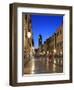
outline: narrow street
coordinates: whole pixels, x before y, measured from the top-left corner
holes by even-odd
[[[56,63],[50,62],[50,60],[48,59],[48,57],[43,57],[43,56],[42,57],[32,57],[32,59],[25,64],[24,66],[24,74],[61,73],[63,72],[63,66]],[[53,61],[56,62],[56,59],[54,58],[54,60]],[[51,61],[52,61],[52,60]]]

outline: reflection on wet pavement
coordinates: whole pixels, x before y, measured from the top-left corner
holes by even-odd
[[[24,66],[24,74],[36,74],[49,73],[62,73],[63,71],[63,65],[58,62],[60,62],[59,59],[54,59],[53,58],[53,62],[51,62],[52,60],[50,60],[46,57],[32,57]],[[62,62],[62,61],[61,60],[61,62]]]

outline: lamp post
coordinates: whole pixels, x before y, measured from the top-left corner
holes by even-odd
[[[56,54],[56,50],[55,47],[53,51],[54,53],[54,60],[53,58],[55,64],[56,62],[55,56]]]
[[[55,47],[53,51],[54,53],[55,54],[56,54],[56,50]]]
[[[30,41],[31,36],[31,32],[27,32],[27,36]],[[32,51],[31,53],[32,49],[31,51],[32,47],[31,49],[29,45],[30,50],[29,48],[30,52],[29,50],[29,58],[32,54],[31,55]],[[31,46],[32,46],[32,45],[31,44]]]
[[[28,32],[27,35],[27,36],[30,40],[31,36],[31,32]]]

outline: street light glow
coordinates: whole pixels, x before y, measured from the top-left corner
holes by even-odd
[[[56,49],[54,49],[54,53],[56,53]]]
[[[62,55],[62,51],[60,51],[61,56]]]
[[[28,32],[27,35],[29,39],[31,36],[31,32]]]

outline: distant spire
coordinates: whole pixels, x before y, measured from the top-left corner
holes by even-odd
[[[40,34],[38,38],[38,42],[40,48],[42,44],[42,35]]]

